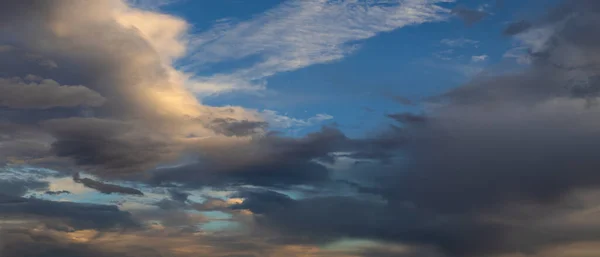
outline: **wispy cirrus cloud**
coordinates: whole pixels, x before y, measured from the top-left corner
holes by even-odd
[[[441,40],[440,43],[449,47],[459,47],[472,46],[476,48],[478,47],[479,41],[466,38],[462,37],[464,38],[453,38],[455,39],[446,38]]]
[[[445,20],[451,11],[436,4],[444,2],[453,2],[453,0],[408,0],[362,1],[358,0],[338,1],[317,0],[301,1],[292,0],[284,3],[250,20],[234,24],[220,24],[214,28],[199,35],[194,41],[195,49],[189,69],[215,63],[220,63],[249,58],[259,57],[257,62],[225,74],[218,74],[197,79],[200,83],[191,86],[193,90],[200,94],[221,91],[264,88],[265,83],[264,79],[277,73],[291,71],[314,65],[340,60],[357,49],[360,41],[373,37],[380,33],[392,31],[405,26]]]

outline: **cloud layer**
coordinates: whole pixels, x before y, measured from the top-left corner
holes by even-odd
[[[565,1],[539,19],[511,24],[504,32],[528,55],[529,65],[514,73],[476,76],[468,83],[426,100],[422,113],[387,113],[391,125],[357,139],[348,137],[334,124],[300,137],[289,137],[268,127],[303,126],[332,118],[321,114],[307,120],[288,118],[271,111],[255,111],[233,106],[213,107],[204,105],[187,89],[225,91],[234,86],[256,86],[258,81],[274,74],[341,59],[354,50],[354,42],[405,26],[444,19],[452,12],[436,4],[449,1],[289,1],[253,19],[206,32],[196,37],[187,34],[189,24],[180,18],[134,7],[124,1],[17,0],[0,3],[0,154],[0,255],[5,256],[246,256],[304,256],[499,257],[532,256],[584,257],[586,252],[573,253],[574,248],[599,250],[600,222],[596,216],[600,200],[597,152],[600,148],[599,85],[600,38],[594,32],[600,30],[600,2],[589,0]],[[232,74],[216,75],[203,81],[175,68],[173,63],[187,55],[192,44],[197,65],[261,56],[260,61]],[[453,11],[471,24],[485,17],[478,11],[457,8]],[[453,48],[477,42],[464,39],[441,41]],[[398,98],[397,102],[415,107],[413,102]],[[94,175],[98,180],[78,175]]]

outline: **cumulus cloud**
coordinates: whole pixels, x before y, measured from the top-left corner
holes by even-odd
[[[39,134],[53,137],[52,153],[61,158],[73,161],[100,176],[143,171],[165,161],[174,159],[187,147],[200,148],[198,138],[217,136],[231,136],[243,129],[236,122],[245,121],[258,124],[262,122],[256,112],[236,107],[210,107],[200,104],[193,94],[187,91],[188,75],[175,69],[171,63],[184,54],[187,46],[186,31],[189,25],[180,18],[134,8],[119,0],[85,2],[69,1],[48,2],[29,0],[4,2],[1,21],[6,24],[0,32],[3,38],[11,38],[11,44],[17,50],[5,53],[11,58],[1,58],[0,65],[9,78],[0,80],[0,105],[12,108],[47,109],[51,110],[0,110],[7,112],[8,122],[19,123],[23,126],[32,126],[36,123],[43,123]],[[42,69],[27,60],[25,53],[50,59],[61,65],[50,70]],[[224,120],[233,125],[223,123],[217,128],[210,125]],[[222,133],[225,126],[228,133]],[[40,76],[27,76],[34,73]]]

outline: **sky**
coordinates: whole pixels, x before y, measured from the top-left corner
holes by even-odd
[[[591,0],[153,0],[3,0],[0,5],[0,257],[264,257],[596,257],[600,249],[600,161],[596,154],[600,148],[600,70],[600,2]]]

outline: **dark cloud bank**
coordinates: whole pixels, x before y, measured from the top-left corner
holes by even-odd
[[[523,40],[533,60],[531,66],[520,72],[506,75],[477,77],[467,84],[428,100],[434,108],[421,115],[401,113],[388,115],[393,123],[387,131],[362,139],[349,139],[335,127],[328,127],[302,138],[290,138],[273,133],[255,138],[240,146],[222,147],[200,153],[194,164],[152,170],[136,180],[153,185],[181,184],[188,188],[254,185],[264,189],[240,190],[232,196],[244,198],[245,202],[228,207],[216,200],[195,207],[202,210],[231,208],[251,210],[259,227],[277,236],[274,244],[322,244],[345,238],[363,238],[411,245],[423,250],[393,256],[457,257],[488,256],[509,253],[534,254],[549,246],[600,240],[600,227],[593,223],[583,226],[566,218],[568,214],[590,207],[576,196],[583,191],[597,189],[600,184],[600,159],[596,154],[600,151],[599,90],[600,35],[600,2],[591,0],[563,1],[540,20],[513,23],[503,33]],[[79,117],[38,122],[39,127],[56,139],[51,145],[51,152],[58,156],[68,158],[80,166],[98,168],[97,174],[135,173],[151,167],[174,147],[171,142],[153,134],[131,135],[128,122]],[[3,195],[0,199],[0,215],[28,215],[66,220],[72,227],[105,229],[133,224],[128,214],[115,207],[54,202]],[[324,188],[338,186],[331,171],[316,162],[335,163],[334,152],[344,152],[346,156],[368,161],[347,172],[344,179],[360,196],[333,196],[298,199],[265,188],[288,189],[299,184]],[[209,127],[226,136],[247,135],[266,125],[260,122],[242,122],[216,118]],[[62,247],[44,252],[15,255],[30,245],[39,245],[17,240],[3,250],[9,256],[48,256],[48,252],[77,256],[87,249]],[[91,87],[99,92],[51,84],[61,94],[71,90],[94,99],[92,106],[98,106],[105,100],[101,97],[118,95],[117,89],[104,89],[92,80]],[[59,95],[42,104],[3,101],[4,105],[41,109],[52,106],[75,106],[83,103],[64,101]],[[103,192],[138,194],[137,190],[79,178],[75,180]],[[458,8],[454,11],[470,25],[486,16],[476,11]],[[173,190],[172,199],[177,205],[161,206],[165,209],[185,206],[188,196]],[[549,39],[533,44],[526,35],[533,31],[548,33]],[[115,60],[103,60],[107,63],[84,66],[90,68],[112,69],[111,64],[121,67]],[[139,101],[128,112],[146,114],[148,107]],[[21,195],[29,185],[10,185],[13,195]],[[391,256],[386,252],[375,250],[365,252],[364,256]],[[125,106],[126,98],[115,97],[116,106]],[[0,11],[0,22],[15,16]],[[17,0],[9,3],[14,8],[28,7]],[[110,82],[121,82],[122,76],[107,77]],[[116,116],[114,108],[99,111]],[[53,115],[46,109],[40,116]],[[57,245],[46,240],[42,245]],[[132,45],[129,51],[141,51]],[[30,7],[22,13],[31,15]]]
[[[470,83],[430,100],[436,107],[424,116],[409,114],[393,114],[388,116],[401,124],[386,136],[400,142],[400,147],[389,148],[404,159],[387,165],[366,164],[354,178],[354,182],[375,181],[369,186],[360,186],[360,191],[381,197],[381,202],[361,200],[354,197],[327,197],[296,200],[270,191],[245,193],[248,200],[235,208],[246,208],[262,215],[257,218],[258,223],[280,232],[285,239],[302,241],[309,237],[315,244],[346,237],[365,238],[435,247],[443,256],[489,256],[512,253],[534,254],[545,247],[600,239],[600,228],[596,226],[582,227],[568,224],[563,214],[586,207],[572,198],[576,191],[597,189],[600,184],[600,160],[597,156],[600,146],[600,110],[596,103],[600,55],[600,38],[593,31],[600,31],[600,1],[565,1],[540,21],[514,23],[504,33],[518,36],[536,29],[549,29],[550,37],[538,47],[530,49],[533,59],[532,65],[520,73],[475,78]],[[377,174],[383,179],[369,178]],[[555,223],[546,223],[553,216]]]

